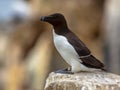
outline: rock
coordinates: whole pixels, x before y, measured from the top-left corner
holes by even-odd
[[[70,75],[72,74],[66,74],[54,73],[52,72],[49,76],[46,81],[46,84],[44,90],[120,90],[120,76],[118,75],[117,75],[110,73],[101,71],[98,71],[94,72],[82,72],[74,74]]]

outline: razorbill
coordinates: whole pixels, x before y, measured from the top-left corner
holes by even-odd
[[[70,69],[66,68],[68,69],[59,70],[55,72],[62,73],[76,73],[82,71],[90,71],[101,70],[105,70],[104,68],[104,64],[102,63],[92,55],[90,51],[82,41],[68,28],[67,23],[64,16],[63,15],[59,13],[57,13],[50,15],[41,17],[41,21],[47,22],[51,24],[53,27],[53,38],[54,44],[57,50],[64,60],[71,66]]]

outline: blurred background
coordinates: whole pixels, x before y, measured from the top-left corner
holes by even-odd
[[[40,21],[40,17],[58,12],[64,14],[67,20],[69,28],[84,42],[95,56],[101,61],[105,63],[107,69],[111,72],[116,74],[120,74],[120,42],[119,38],[120,30],[120,1],[118,0],[0,0],[0,90],[43,90],[44,84],[45,86],[45,81],[50,72],[63,68],[68,66],[60,56],[56,50],[53,44],[52,37],[52,26],[46,23]]]

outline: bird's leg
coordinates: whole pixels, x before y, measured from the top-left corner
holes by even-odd
[[[55,71],[55,73],[59,73],[66,74],[75,74],[71,71],[71,67],[69,67],[67,68]]]

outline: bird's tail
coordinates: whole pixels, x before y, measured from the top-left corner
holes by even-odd
[[[107,71],[103,63],[98,60],[97,58],[92,55],[89,56],[84,58],[81,58],[83,62],[83,64],[91,68],[95,68],[100,69],[104,71]]]
[[[100,63],[104,65],[101,67],[101,70],[106,71],[107,71],[107,70],[104,64],[98,60],[99,62]],[[92,55],[91,56],[91,57],[95,59],[97,58]]]

